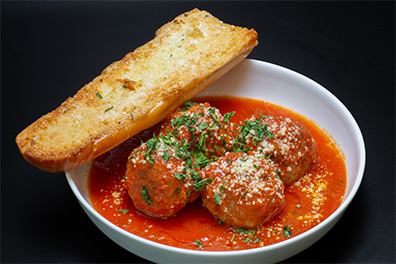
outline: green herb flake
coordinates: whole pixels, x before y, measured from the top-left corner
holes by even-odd
[[[112,106],[108,108],[104,111],[107,112],[113,109],[115,107]]]
[[[165,161],[166,163],[168,161],[171,156],[172,155],[168,154],[168,150],[166,150],[162,156],[162,157]]]
[[[200,147],[205,147],[206,139],[205,141],[206,134],[204,131],[201,135],[198,143]]]
[[[143,185],[142,190],[141,192],[142,196],[147,204],[147,205],[151,205],[152,203],[148,196],[148,192],[145,186],[144,187]]]
[[[174,173],[174,174],[173,176],[179,180],[183,181],[188,178],[188,175],[186,174],[178,173]]]
[[[249,188],[245,190],[239,198],[238,201],[239,202],[242,198],[250,189],[250,186]]]
[[[217,122],[218,124],[218,120],[215,114],[216,108],[209,108],[209,110],[208,110],[210,115],[216,124]]]
[[[63,111],[66,112],[73,108],[78,108],[76,106],[72,106],[68,108]]]
[[[180,111],[181,112],[183,112],[189,110],[192,106],[198,104],[190,101],[186,101],[184,104],[185,108],[181,108]]]
[[[98,92],[97,91],[96,95],[99,99],[103,99],[102,95]]]
[[[198,129],[202,130],[207,128],[208,126],[209,125],[205,122],[201,123],[198,127]]]
[[[206,156],[203,149],[202,149],[197,146],[195,146],[192,152],[192,156],[193,156],[196,162],[197,162],[201,169],[207,166],[210,162],[210,161]]]
[[[252,240],[249,238],[245,238],[244,241],[246,243],[250,243]]]
[[[238,228],[234,228],[235,231],[241,234],[249,235],[253,235],[255,234],[255,230],[253,229]]]
[[[203,247],[203,245],[201,241],[199,240],[195,240],[194,242],[198,245],[201,250]]]
[[[285,237],[290,237],[291,235],[291,231],[290,226],[286,225],[288,226],[283,227],[283,233]]]
[[[129,209],[116,209],[116,210],[124,213],[124,214],[128,213]]]
[[[214,200],[217,206],[220,204],[221,197],[219,193],[215,193],[214,196]]]
[[[157,147],[158,143],[160,143],[160,139],[158,137],[154,136],[153,138],[149,139],[146,143],[148,149],[144,155],[145,157],[149,156],[150,163],[153,158],[149,155],[151,151],[155,151]]]
[[[194,189],[197,191],[201,191],[205,185],[210,183],[212,180],[209,178],[205,178],[205,179],[198,181],[194,183]]]
[[[227,183],[227,181],[223,182],[223,183],[220,187],[220,188],[224,193],[225,189],[224,187]]]
[[[233,112],[227,113],[224,115],[223,120],[224,122],[228,122],[231,118],[236,112],[234,110]]]

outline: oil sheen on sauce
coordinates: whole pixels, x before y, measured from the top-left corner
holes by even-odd
[[[132,150],[151,137],[155,128],[144,131],[94,160],[88,179],[89,196],[93,208],[112,223],[129,232],[152,241],[172,246],[189,249],[215,251],[239,250],[260,247],[280,242],[296,236],[312,228],[322,222],[339,207],[344,197],[346,186],[346,170],[344,158],[335,141],[325,132],[319,128],[311,121],[302,116],[282,107],[266,102],[253,99],[221,96],[195,98],[194,102],[208,102],[213,106],[219,109],[222,114],[229,112],[236,111],[231,121],[236,123],[249,118],[253,115],[258,116],[262,115],[287,117],[304,125],[315,140],[318,146],[319,164],[293,185],[285,188],[286,203],[284,209],[266,224],[251,230],[235,229],[220,221],[202,206],[200,199],[188,205],[174,216],[163,219],[148,216],[135,208],[123,185],[127,159]]]

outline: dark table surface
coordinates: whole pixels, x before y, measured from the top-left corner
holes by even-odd
[[[106,66],[153,38],[155,30],[178,15],[195,7],[206,10],[226,22],[255,29],[259,34],[259,46],[255,48],[250,57],[287,67],[311,78],[324,86],[344,103],[358,122],[366,142],[367,162],[363,182],[355,198],[338,224],[315,245],[284,262],[395,263],[395,22],[395,2],[246,2],[204,2],[198,1],[176,2],[124,2],[67,1],[63,2],[7,2],[1,1],[1,222],[1,262],[117,263],[146,261],[119,247],[98,230],[85,214],[70,190],[63,173],[50,174],[39,170],[25,162],[18,152],[15,142],[16,134],[43,114],[53,109],[100,73]]]

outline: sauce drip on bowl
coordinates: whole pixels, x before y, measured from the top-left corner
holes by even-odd
[[[127,159],[133,149],[152,137],[156,127],[144,131],[94,160],[88,178],[88,186],[91,203],[94,209],[111,222],[123,229],[141,237],[160,243],[172,246],[189,249],[219,251],[249,249],[274,244],[298,235],[319,224],[336,210],[343,200],[346,187],[346,170],[344,158],[335,141],[314,123],[302,116],[282,107],[270,103],[252,99],[220,96],[194,98],[194,102],[208,102],[222,113],[236,111],[231,121],[237,123],[250,118],[253,115],[258,116],[262,115],[287,117],[305,126],[317,143],[319,158],[319,164],[293,185],[285,188],[285,197],[286,201],[284,209],[266,224],[253,229],[235,229],[216,218],[206,209],[202,206],[200,199],[189,204],[175,215],[167,218],[157,218],[149,216],[137,210],[123,185]]]

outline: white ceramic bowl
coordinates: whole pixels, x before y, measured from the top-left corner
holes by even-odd
[[[359,128],[353,117],[347,109],[339,100],[323,87],[305,76],[276,65],[255,60],[247,59],[238,65],[228,73],[205,90],[201,95],[228,95],[254,98],[268,101],[286,107],[307,117],[315,122],[333,136],[345,154],[347,170],[347,186],[344,200],[339,208],[334,213],[321,223],[305,233],[276,244],[254,249],[220,252],[209,252],[183,249],[164,245],[144,239],[128,232],[114,225],[103,217],[91,207],[87,189],[87,172],[91,163],[86,164],[65,173],[72,190],[85,211],[91,219],[108,237],[127,250],[146,259],[156,262],[182,262],[219,263],[264,262],[268,263],[277,262],[288,258],[300,252],[313,244],[329,231],[340,218],[354,197],[362,180],[365,164],[365,148],[363,138]]]

